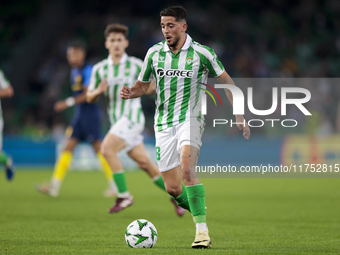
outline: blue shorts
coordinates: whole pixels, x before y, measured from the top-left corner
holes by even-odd
[[[86,141],[90,143],[92,143],[97,140],[101,140],[100,123],[99,116],[92,116],[90,117],[82,115],[82,117],[77,117],[73,119],[71,125],[73,129],[72,133],[71,138],[75,138],[79,140],[80,141]]]

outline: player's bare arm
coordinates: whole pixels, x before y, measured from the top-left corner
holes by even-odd
[[[156,85],[154,81],[155,80],[152,80],[148,89],[145,94],[146,95],[153,95],[151,94],[155,93],[156,89]]]
[[[103,79],[99,84],[97,88],[93,90],[88,90],[86,94],[86,101],[89,103],[95,103],[98,99],[100,95],[106,91],[107,91],[108,85],[108,84],[106,80],[107,79]]]
[[[236,115],[236,122],[239,123],[245,123],[245,125],[239,124],[237,124],[237,127],[244,132],[243,133],[244,138],[248,140],[250,137],[250,129],[247,123],[244,119],[243,115]],[[224,71],[221,75],[217,77],[218,81],[222,84],[228,84],[235,85],[235,84],[232,79],[226,71]],[[232,94],[229,89],[224,89],[227,97],[233,107],[233,98]]]
[[[86,102],[86,98],[87,88],[84,88],[82,93],[79,95],[75,97],[70,97],[64,100],[61,100],[55,103],[54,108],[55,111],[57,112],[61,112],[68,108],[73,106],[76,104],[80,104]]]
[[[126,86],[125,85],[121,88],[120,95],[122,99],[128,99],[141,97],[143,95],[147,92],[150,86],[151,82],[145,83],[137,80],[133,87],[131,88],[129,88]]]
[[[8,87],[1,90],[0,91],[0,98],[10,98],[14,95],[14,91],[12,87],[13,86],[8,86]]]

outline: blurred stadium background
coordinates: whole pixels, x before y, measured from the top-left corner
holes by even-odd
[[[4,150],[13,155],[16,165],[53,165],[56,153],[56,144],[61,144],[65,129],[72,117],[72,108],[60,114],[53,112],[53,104],[59,99],[69,96],[71,92],[69,86],[69,68],[65,55],[67,44],[73,39],[81,39],[86,42],[88,51],[88,62],[95,63],[107,56],[104,41],[103,31],[106,25],[113,22],[118,22],[128,25],[130,29],[128,54],[136,56],[143,59],[148,48],[163,39],[159,25],[159,12],[168,2],[160,1],[143,2],[139,1],[78,1],[74,0],[46,1],[33,0],[27,1],[15,0],[1,3],[0,14],[0,64],[15,90],[14,98],[2,101],[5,122],[4,137]],[[269,1],[254,1],[232,0],[230,1],[187,1],[183,4],[188,10],[188,33],[197,41],[214,49],[229,74],[234,78],[281,77],[297,78],[304,77],[321,77],[330,78],[339,76],[340,58],[340,21],[339,16],[340,4],[337,0],[317,1],[285,1],[281,0]],[[338,114],[339,90],[337,85],[321,82],[312,89],[312,96],[318,94],[323,96],[313,101],[314,115],[308,120],[302,118],[298,129],[283,130],[278,127],[271,129],[254,129],[248,148],[255,147],[260,140],[264,148],[271,152],[271,156],[256,157],[259,161],[264,160],[279,163],[282,144],[287,133],[306,135],[335,135],[340,129]],[[207,127],[204,136],[204,144],[200,158],[201,163],[217,161],[208,154],[214,146],[225,147],[225,140],[235,135],[235,129],[219,129],[219,133]],[[153,143],[153,121],[154,103],[153,98],[143,97],[143,106],[146,116],[145,142],[149,144],[151,154]],[[268,86],[257,86],[256,92],[261,102],[271,103]],[[102,130],[104,135],[109,128],[103,101],[101,101],[103,121]],[[90,157],[85,147],[77,153],[82,157]],[[230,150],[230,160],[237,158],[238,150]],[[210,117],[221,116],[219,110],[209,112]],[[333,158],[338,158],[340,154],[333,149]],[[231,147],[239,141],[232,140],[228,143]]]

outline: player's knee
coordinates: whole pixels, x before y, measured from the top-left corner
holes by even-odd
[[[181,163],[180,165],[183,179],[191,178],[190,177],[190,165],[185,163]]]
[[[102,155],[106,158],[108,157],[107,151],[102,145],[100,151]]]
[[[109,150],[111,149],[106,145],[103,143],[101,146],[100,150],[102,154],[105,158],[109,158],[112,154],[113,152],[114,154],[113,150]]]
[[[167,193],[170,195],[174,197],[178,197],[181,193],[181,186],[175,185],[165,185]]]
[[[73,152],[75,147],[76,147],[77,143],[69,142],[68,142],[65,147],[64,150],[65,151]]]
[[[137,161],[138,167],[143,170],[147,170],[149,168],[150,162],[149,160],[145,159],[141,159]]]

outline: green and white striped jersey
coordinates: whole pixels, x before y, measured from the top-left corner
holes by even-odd
[[[136,122],[144,123],[145,119],[142,111],[141,100],[140,98],[125,100],[120,97],[120,89],[125,85],[131,88],[135,83],[141,70],[143,62],[139,58],[131,57],[124,53],[118,65],[114,65],[110,55],[105,59],[98,63],[93,67],[89,86],[88,90],[93,90],[97,88],[100,82],[105,78],[108,83],[108,88],[105,93],[108,115],[110,120],[111,126],[115,124],[118,119],[122,116],[128,117],[131,121]]]
[[[0,68],[0,90],[4,89],[10,86],[10,82],[9,81],[5,76],[2,70]],[[2,108],[0,103],[0,118],[1,122],[3,121],[2,118],[3,114],[2,113]]]
[[[221,75],[225,69],[217,57],[213,50],[196,42],[187,34],[185,43],[181,50],[175,55],[170,49],[165,41],[160,42],[149,49],[145,58],[141,72],[138,78],[139,81],[146,82],[150,82],[154,78],[156,85],[156,95],[155,131],[161,131],[169,127],[176,125],[192,118],[197,118],[204,122],[203,115],[201,118],[201,96],[205,93],[201,89],[202,83],[207,83],[208,73],[209,72],[216,77]]]

